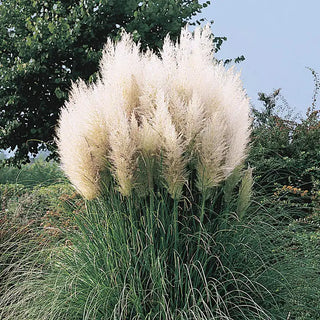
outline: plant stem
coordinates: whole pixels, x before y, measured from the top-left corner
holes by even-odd
[[[203,195],[202,198],[201,204],[200,219],[200,231],[201,231],[204,218],[205,211],[205,207],[206,195]]]
[[[174,199],[173,214],[174,219],[173,223],[174,241],[174,275],[174,292],[176,304],[176,308],[177,307],[178,299],[178,290],[179,278],[178,257],[179,259],[178,250],[178,246],[179,236],[178,231],[179,233],[178,226],[178,199]]]
[[[197,257],[199,252],[200,245],[202,233],[203,227],[203,223],[205,212],[205,207],[206,195],[202,195],[201,207],[200,216],[199,229],[199,233],[197,247],[195,255],[195,257]]]

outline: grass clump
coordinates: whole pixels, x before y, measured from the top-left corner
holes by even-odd
[[[28,319],[205,319],[269,319],[271,316],[262,305],[270,303],[276,304],[270,292],[259,279],[263,279],[265,274],[271,267],[263,263],[263,251],[253,244],[252,238],[257,236],[253,227],[256,222],[244,216],[241,222],[235,212],[240,203],[236,201],[222,210],[216,211],[230,195],[224,196],[222,187],[215,190],[213,198],[205,200],[202,206],[187,201],[177,202],[170,197],[164,188],[145,198],[130,197],[125,199],[111,187],[107,196],[87,204],[87,214],[75,216],[77,228],[69,237],[70,242],[66,245],[57,246],[52,252],[51,260],[43,266],[32,269],[22,276],[22,282],[4,296],[7,306],[1,310],[7,319],[21,318]],[[236,187],[231,191],[234,199],[239,192]]]

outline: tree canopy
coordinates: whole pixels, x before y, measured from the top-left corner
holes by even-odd
[[[32,0],[9,0],[0,2],[0,149],[19,147],[13,161],[27,161],[29,152],[35,155],[42,141],[48,149],[54,145],[53,140],[55,127],[60,108],[68,97],[68,92],[71,82],[81,78],[87,82],[94,82],[103,46],[109,36],[114,39],[119,38],[122,28],[133,34],[135,40],[140,40],[142,49],[149,47],[156,50],[161,47],[165,35],[169,33],[173,39],[179,35],[181,27],[211,2],[207,1],[201,4],[194,0],[65,0],[61,1],[51,0],[42,1]],[[217,49],[225,38],[216,38]]]

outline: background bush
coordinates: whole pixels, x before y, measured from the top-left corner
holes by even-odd
[[[263,103],[263,110],[253,109],[254,122],[253,122],[252,145],[249,156],[248,161],[254,167],[255,179],[255,191],[261,193],[265,199],[272,198],[274,204],[279,203],[279,209],[284,208],[285,213],[289,214],[296,218],[304,218],[317,212],[319,208],[320,156],[320,111],[316,108],[317,96],[319,89],[319,80],[317,75],[314,71],[315,89],[312,105],[308,110],[306,116],[300,119],[291,115],[285,101],[278,90],[269,95],[259,94],[260,99]],[[285,104],[281,106],[281,100]],[[288,115],[284,114],[289,111]]]
[[[0,275],[0,294],[2,294],[6,288],[4,284],[13,266],[18,263],[22,263],[23,257],[30,255],[56,243],[60,241],[66,241],[68,232],[75,227],[69,214],[74,210],[81,210],[82,205],[82,201],[71,186],[66,180],[56,163],[37,162],[29,165],[25,165],[20,169],[13,167],[4,167],[0,169],[0,177],[1,181],[0,188]]]

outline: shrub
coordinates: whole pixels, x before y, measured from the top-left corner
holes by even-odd
[[[66,184],[57,184],[45,187],[40,185],[32,189],[26,188],[22,185],[16,184],[6,184],[0,185],[1,214],[0,247],[0,288],[0,298],[7,288],[6,283],[8,277],[14,269],[14,266],[19,266],[18,275],[24,270],[23,264],[28,256],[28,263],[32,263],[32,258],[44,249],[67,239],[68,232],[75,228],[69,212],[73,210],[81,211],[81,199],[75,193],[71,185]]]
[[[296,218],[304,217],[317,212],[319,207],[320,155],[320,130],[319,113],[315,108],[316,97],[314,100],[314,106],[308,110],[306,117],[299,122],[292,117],[278,115],[275,110],[279,107],[278,102],[281,97],[279,89],[268,96],[264,94],[260,94],[260,100],[264,102],[264,108],[261,112],[253,108],[254,121],[252,135],[252,145],[248,161],[254,168],[256,185],[255,190],[267,199],[266,195],[273,198],[275,203],[279,203],[279,210],[283,210]]]
[[[305,118],[299,119],[293,116],[279,90],[277,90],[270,95],[260,94],[260,99],[264,104],[262,111],[253,108],[253,119],[252,142],[248,161],[253,167],[255,182],[253,193],[255,200],[268,215],[261,217],[261,222],[269,222],[275,229],[275,233],[270,245],[272,254],[266,261],[274,261],[274,267],[281,275],[282,280],[276,290],[277,296],[281,296],[283,302],[282,307],[292,319],[318,319],[320,315],[318,306],[320,287],[318,274],[320,266],[318,257],[319,253],[319,172],[320,154],[319,143],[320,137],[319,114],[316,107],[319,84],[319,76],[313,71],[315,83],[315,89],[311,107],[307,111]],[[279,275],[275,274],[274,279],[279,279]],[[278,259],[276,263],[273,259],[276,255]],[[286,107],[281,106],[281,101]],[[288,116],[284,114],[288,111]],[[274,217],[270,221],[269,217]]]

